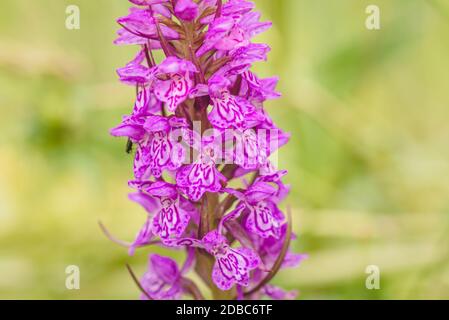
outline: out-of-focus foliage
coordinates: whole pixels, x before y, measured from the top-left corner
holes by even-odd
[[[273,20],[274,27],[263,40],[273,45],[269,63],[258,65],[258,72],[265,76],[278,73],[283,98],[267,105],[276,121],[292,133],[292,142],[279,154],[280,166],[289,168],[293,190],[288,202],[295,208],[296,250],[309,253],[311,257],[298,269],[284,271],[275,281],[290,288],[300,288],[302,298],[383,298],[449,298],[449,292],[449,100],[449,4],[443,0],[258,0],[264,18]],[[108,137],[108,130],[131,108],[133,89],[118,84],[114,70],[132,57],[131,49],[112,46],[116,26],[113,19],[126,13],[128,1],[90,0],[59,1],[53,0],[1,0],[0,8],[0,298],[88,298],[99,299],[137,298],[138,294],[123,265],[129,261],[140,274],[144,269],[147,252],[142,251],[130,259],[124,249],[106,241],[96,222],[101,219],[117,236],[130,240],[144,219],[144,212],[126,199],[131,157],[124,152],[125,142]],[[365,27],[365,7],[374,2],[381,7],[381,31],[368,31]],[[81,268],[81,290],[70,291],[65,288],[65,267],[73,263]],[[72,31],[65,29],[65,7],[76,3],[81,9],[81,29]],[[365,288],[365,268],[373,263],[381,269],[381,290],[370,291]]]

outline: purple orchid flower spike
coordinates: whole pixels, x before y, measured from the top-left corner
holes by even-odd
[[[214,299],[255,299],[265,297],[276,299],[292,299],[297,292],[284,290],[269,283],[280,268],[295,267],[306,257],[289,251],[291,236],[291,214],[284,215],[280,208],[291,188],[282,181],[287,172],[276,168],[275,152],[289,141],[290,136],[273,122],[264,106],[266,101],[281,97],[276,88],[279,79],[275,77],[261,78],[254,72],[253,65],[266,60],[271,48],[266,44],[253,42],[254,36],[268,29],[272,22],[262,22],[253,2],[245,0],[128,0],[131,7],[128,14],[116,20],[120,26],[114,44],[136,46],[136,56],[117,72],[120,82],[136,88],[136,99],[130,115],[124,116],[120,124],[111,130],[112,136],[128,138],[127,152],[134,155],[134,176],[128,185],[136,191],[128,197],[141,206],[146,214],[145,222],[132,243],[122,241],[113,236],[100,224],[109,239],[129,249],[129,254],[133,255],[136,249],[156,245],[175,250],[187,250],[187,258],[183,268],[179,269],[174,259],[151,254],[148,269],[141,281],[129,270],[145,299],[181,299],[187,295],[199,300],[205,298],[194,282],[186,277],[186,272],[195,260],[195,271],[209,288]]]

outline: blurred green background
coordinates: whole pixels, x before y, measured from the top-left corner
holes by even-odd
[[[295,230],[300,234],[294,245],[297,251],[310,253],[310,257],[299,269],[283,271],[274,281],[289,288],[301,289],[301,299],[406,299],[449,298],[449,54],[449,2],[444,0],[258,0],[257,4],[266,19],[274,20],[274,28],[257,40],[270,43],[273,49],[268,63],[256,65],[262,76],[280,75],[283,99],[267,103],[269,110],[279,125],[292,133],[292,141],[280,153],[280,166],[288,169],[293,191],[287,202],[295,209]],[[141,251],[133,258],[128,257],[125,250],[108,241],[97,226],[100,219],[119,237],[130,241],[145,219],[141,208],[127,200],[127,181],[131,176],[131,157],[124,152],[125,141],[111,138],[107,132],[130,110],[134,94],[133,89],[118,83],[114,70],[129,61],[136,49],[112,46],[116,29],[115,18],[127,13],[127,0],[1,0],[0,8],[0,298],[133,299],[139,295],[124,266],[129,261],[140,275],[145,269],[147,251]],[[72,264],[79,265],[81,272],[81,290],[68,291],[65,287],[65,267]],[[381,10],[381,31],[370,31],[365,28],[366,6],[377,3]],[[372,264],[380,267],[382,289],[371,291],[365,288],[365,267]],[[65,29],[65,7],[71,4],[79,5],[81,12],[81,30]]]

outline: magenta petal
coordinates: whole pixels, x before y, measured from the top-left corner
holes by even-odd
[[[147,43],[147,39],[144,38],[131,33],[125,29],[119,29],[117,33],[118,37],[114,40],[114,44],[119,45],[142,45]]]
[[[234,281],[233,277],[227,277],[222,271],[220,267],[219,263],[215,263],[212,273],[212,279],[213,281],[219,289],[225,291],[230,290],[233,286],[234,285]]]
[[[217,170],[214,162],[204,162],[201,160],[192,165],[185,166],[178,170],[176,178],[178,186],[181,187],[192,201],[199,201],[205,192],[218,192],[222,189],[221,181],[225,180],[222,174]]]
[[[296,254],[288,252],[282,264],[282,267],[285,268],[294,268],[300,265],[304,260],[308,258],[308,255],[306,254]]]
[[[165,282],[169,284],[173,284],[176,280],[177,281],[180,275],[179,269],[177,263],[172,259],[155,254],[150,255],[150,260],[151,268],[155,273],[160,278]]]
[[[273,186],[267,183],[261,182],[257,182],[250,187],[245,194],[247,199],[250,203],[256,203],[264,200],[275,195],[277,191],[277,189]]]
[[[266,285],[263,290],[265,294],[266,295],[271,298],[275,300],[292,300],[296,299],[298,295],[298,291],[295,290],[291,291],[287,291],[281,288],[271,285]]]
[[[159,206],[156,200],[152,197],[145,194],[141,192],[136,192],[138,193],[130,193],[128,197],[133,201],[139,204],[149,213],[154,213],[154,212]]]
[[[190,215],[182,209],[179,205],[179,201],[168,197],[164,197],[160,199],[161,205],[161,209],[156,215],[153,220],[154,233],[161,237],[162,240],[172,238],[178,238],[182,235],[186,228],[190,220]]]
[[[223,6],[223,7],[222,11],[223,15],[230,16],[236,14],[243,14],[251,11],[255,6],[254,2],[250,1],[240,0],[228,0]]]
[[[146,245],[150,243],[153,237],[152,226],[152,220],[149,216],[146,222],[141,229],[137,235],[136,238],[132,244],[129,249],[129,255],[133,255],[135,251],[138,247]]]
[[[119,137],[128,137],[135,141],[140,141],[138,140],[144,139],[143,138],[145,134],[145,130],[140,126],[133,124],[127,123],[123,123],[118,126],[112,129],[111,129],[110,133],[112,136]]]
[[[145,273],[140,282],[146,293],[154,300],[168,300],[175,299],[177,300],[181,298],[183,290],[180,281],[180,275],[178,267],[175,261],[169,258],[152,254],[149,258],[149,262],[148,271]],[[142,294],[141,299],[147,299],[146,295]]]
[[[145,6],[158,4],[165,3],[171,0],[128,0],[131,2],[137,5]]]
[[[175,7],[175,12],[177,16],[178,17],[182,19],[187,21],[191,21],[197,18],[199,11],[198,6],[194,1],[190,0],[178,0]]]
[[[169,131],[170,128],[168,123],[167,118],[160,116],[148,116],[143,127],[144,127],[146,131],[151,132],[158,132],[160,131],[165,132]]]
[[[192,87],[192,82],[187,74],[186,77],[176,74],[170,80],[164,81],[160,81],[160,80],[155,83],[154,92],[158,99],[166,103],[167,103],[167,107],[170,112],[174,112],[177,108],[179,104],[183,102],[188,98],[190,91]]]
[[[169,197],[173,198],[177,196],[177,192],[175,186],[171,185],[171,184],[160,181],[158,181],[146,187],[145,187],[144,191],[154,196],[161,197]]]
[[[154,17],[152,15],[147,9],[134,8],[130,8],[130,13],[126,16],[118,19],[117,22],[129,31],[129,32],[141,37],[152,39],[157,39],[158,37],[157,30]],[[169,28],[164,25],[161,25],[161,30],[165,37],[172,40],[179,38],[179,34],[175,31]]]
[[[270,201],[262,201],[250,206],[250,213],[247,218],[245,226],[251,232],[253,232],[264,238],[267,238],[271,236],[277,239],[279,239],[281,235],[281,227],[284,219],[282,215],[276,205]]]
[[[245,123],[246,103],[242,103],[242,99],[226,94],[221,98],[213,98],[212,100],[214,107],[212,111],[210,112],[208,117],[210,122],[215,126],[221,129],[234,128],[245,128]]]
[[[222,290],[229,290],[234,284],[238,284],[242,286],[249,286],[249,271],[258,267],[260,263],[260,259],[252,250],[245,248],[240,248],[236,249],[228,248],[224,254],[216,254],[216,262],[213,269],[212,278],[217,287]]]
[[[175,74],[180,73],[184,74],[186,72],[194,72],[194,73],[198,72],[197,68],[196,67],[191,61],[185,60],[173,56],[169,56],[171,57],[168,57],[162,62],[158,65],[158,70],[159,74]]]

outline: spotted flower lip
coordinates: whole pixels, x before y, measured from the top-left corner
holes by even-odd
[[[235,249],[229,246],[226,239],[215,231],[208,233],[203,240],[206,250],[214,256],[216,260],[212,273],[212,278],[219,289],[224,290],[228,290],[232,288],[234,284],[237,284],[245,287],[249,285],[249,272],[259,266],[260,260],[255,252],[248,248],[237,248]]]
[[[219,133],[218,135],[210,138],[204,138],[200,140],[194,138],[193,145],[199,153],[196,161],[189,165],[185,165],[178,170],[176,177],[176,182],[179,188],[187,195],[190,200],[195,202],[199,201],[206,192],[218,193],[222,188],[222,184],[226,183],[227,179],[217,168],[216,162],[219,152],[216,148],[221,146],[216,144],[221,135]]]
[[[243,97],[232,95],[230,91],[231,81],[226,77],[217,73],[218,74],[210,78],[207,86],[203,84],[198,85],[194,90],[194,96],[198,97],[207,95],[210,96],[213,107],[207,118],[216,129],[221,130],[232,128],[241,130],[257,126],[259,124],[265,121],[265,115],[247,100]]]
[[[184,232],[192,216],[196,214],[196,209],[190,207],[186,204],[187,200],[180,196],[177,191],[175,186],[165,182],[160,181],[152,183],[133,182],[131,185],[139,189],[138,198],[135,193],[131,198],[142,205],[145,209],[150,208],[148,219],[137,238],[135,246],[147,243],[151,240],[150,234],[155,235],[160,237],[162,241],[174,238],[180,238]]]
[[[185,156],[185,149],[173,140],[172,135],[174,131],[187,128],[187,123],[185,119],[174,117],[167,117],[152,115],[148,115],[142,126],[144,131],[144,135],[137,144],[137,149],[134,164],[134,174],[137,179],[145,179],[152,176],[160,178],[165,170],[173,171],[181,167]]]
[[[248,232],[256,234],[263,238],[267,238],[272,237],[278,240],[281,236],[281,229],[285,220],[284,216],[276,204],[282,199],[286,187],[281,183],[280,178],[287,172],[279,172],[270,176],[260,177],[244,192],[228,189],[226,191],[241,200],[240,204],[233,213],[234,217],[244,216],[244,225]]]
[[[168,57],[156,68],[156,76],[167,75],[169,80],[156,80],[154,87],[154,93],[159,100],[166,103],[169,111],[174,112],[178,106],[188,98],[190,93],[193,88],[193,82],[191,78],[191,73],[196,73],[199,71],[192,62],[174,57]]]
[[[173,259],[155,254],[149,256],[148,269],[138,283],[143,299],[180,299],[188,295],[195,299],[204,299],[200,288],[185,275],[192,265],[217,299],[233,297],[237,299],[256,299],[264,297],[275,299],[293,299],[297,294],[272,285],[268,282],[280,268],[296,267],[307,256],[291,252],[289,246],[292,237],[290,213],[284,216],[281,203],[289,193],[291,187],[282,182],[288,171],[277,169],[274,153],[289,141],[290,136],[274,123],[265,107],[266,101],[280,98],[281,94],[277,91],[278,77],[261,78],[254,72],[253,64],[267,61],[270,45],[253,42],[254,36],[271,28],[271,21],[263,22],[252,1],[242,0],[129,0],[130,8],[128,13],[116,20],[120,26],[114,44],[122,46],[136,46],[136,55],[124,66],[116,70],[121,83],[135,87],[136,98],[130,114],[123,116],[122,121],[110,131],[113,136],[127,138],[126,152],[133,156],[133,169],[129,187],[134,190],[129,196],[130,200],[138,204],[146,214],[144,223],[131,244],[109,237],[116,242],[129,248],[129,254],[133,255],[136,249],[155,245],[174,250],[187,250],[187,257],[181,269]]]
[[[267,164],[271,151],[277,146],[270,146],[271,139],[257,134],[257,129],[251,128],[250,129],[238,130],[233,130],[232,135],[227,136],[227,141],[232,141],[232,148],[228,148],[226,151],[227,157],[232,159],[234,163],[240,166],[241,170],[252,171],[259,169]],[[277,144],[277,139],[274,143]]]
[[[225,237],[216,230],[207,233],[201,241],[194,239],[182,239],[166,242],[167,245],[174,247],[188,246],[201,248],[205,250],[215,258],[215,263],[212,272],[212,279],[219,289],[226,291],[229,290],[236,284],[247,287],[249,284],[249,272],[257,268],[260,264],[260,259],[256,253],[251,249],[242,247],[238,248],[232,248]]]
[[[178,172],[176,176],[176,180],[178,185],[191,200],[196,202],[199,201],[206,192],[219,192],[222,188],[221,182],[225,182],[226,178],[217,170],[214,162],[206,156],[200,156],[197,162],[191,165],[182,167]]]

